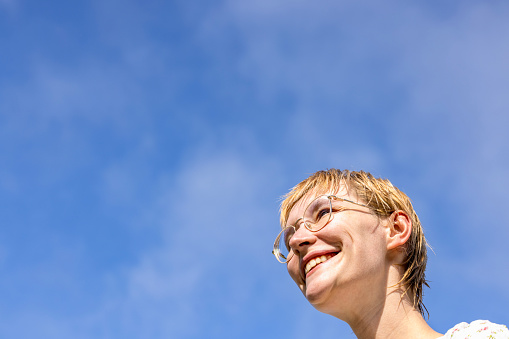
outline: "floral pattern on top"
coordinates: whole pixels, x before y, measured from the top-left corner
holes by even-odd
[[[477,320],[469,324],[465,322],[458,324],[451,329],[442,337],[437,339],[509,339],[509,330],[505,325],[501,325],[495,324],[485,320]]]

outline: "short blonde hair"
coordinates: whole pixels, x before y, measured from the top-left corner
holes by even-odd
[[[368,206],[381,218],[388,218],[394,211],[401,210],[408,214],[412,223],[412,231],[410,237],[405,246],[407,256],[402,265],[405,270],[404,274],[399,283],[404,289],[404,294],[410,292],[413,297],[413,305],[424,316],[425,307],[423,303],[423,285],[429,287],[425,277],[425,272],[427,260],[427,244],[421,224],[409,198],[387,179],[375,178],[372,174],[362,171],[355,171],[331,169],[324,171],[318,171],[294,187],[290,192],[283,196],[280,212],[280,219],[282,227],[286,225],[290,212],[297,202],[308,193],[312,191],[317,194],[329,193],[332,189],[336,194],[343,186],[350,195],[355,194],[357,198]]]

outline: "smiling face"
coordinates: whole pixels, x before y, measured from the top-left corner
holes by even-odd
[[[296,223],[297,229],[289,243],[294,253],[287,266],[289,273],[310,303],[320,311],[336,316],[341,319],[346,320],[354,314],[362,314],[362,308],[367,307],[374,298],[385,297],[388,265],[386,257],[387,249],[386,237],[387,229],[382,221],[368,208],[332,198],[333,213],[331,221],[319,231],[312,232],[302,225],[301,219],[307,206],[318,196],[315,192],[311,191],[299,200],[291,210],[288,219],[288,226]],[[359,202],[357,197],[347,192],[344,187],[337,192],[329,192],[337,197]]]

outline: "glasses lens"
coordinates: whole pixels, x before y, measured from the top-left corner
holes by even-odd
[[[293,226],[289,226],[282,230],[276,239],[274,246],[274,253],[279,261],[283,263],[289,259],[291,255],[291,249],[289,243],[291,238],[295,232],[295,228]]]
[[[326,196],[320,196],[308,205],[304,213],[304,220],[308,229],[312,231],[317,231],[323,228],[331,219],[332,215],[332,211],[331,200]]]

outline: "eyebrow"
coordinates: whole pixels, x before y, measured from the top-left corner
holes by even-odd
[[[358,202],[356,202],[352,200],[339,197],[334,195],[329,195],[334,198],[341,201],[348,202],[352,203],[356,205],[365,207],[370,208],[368,205]]]

